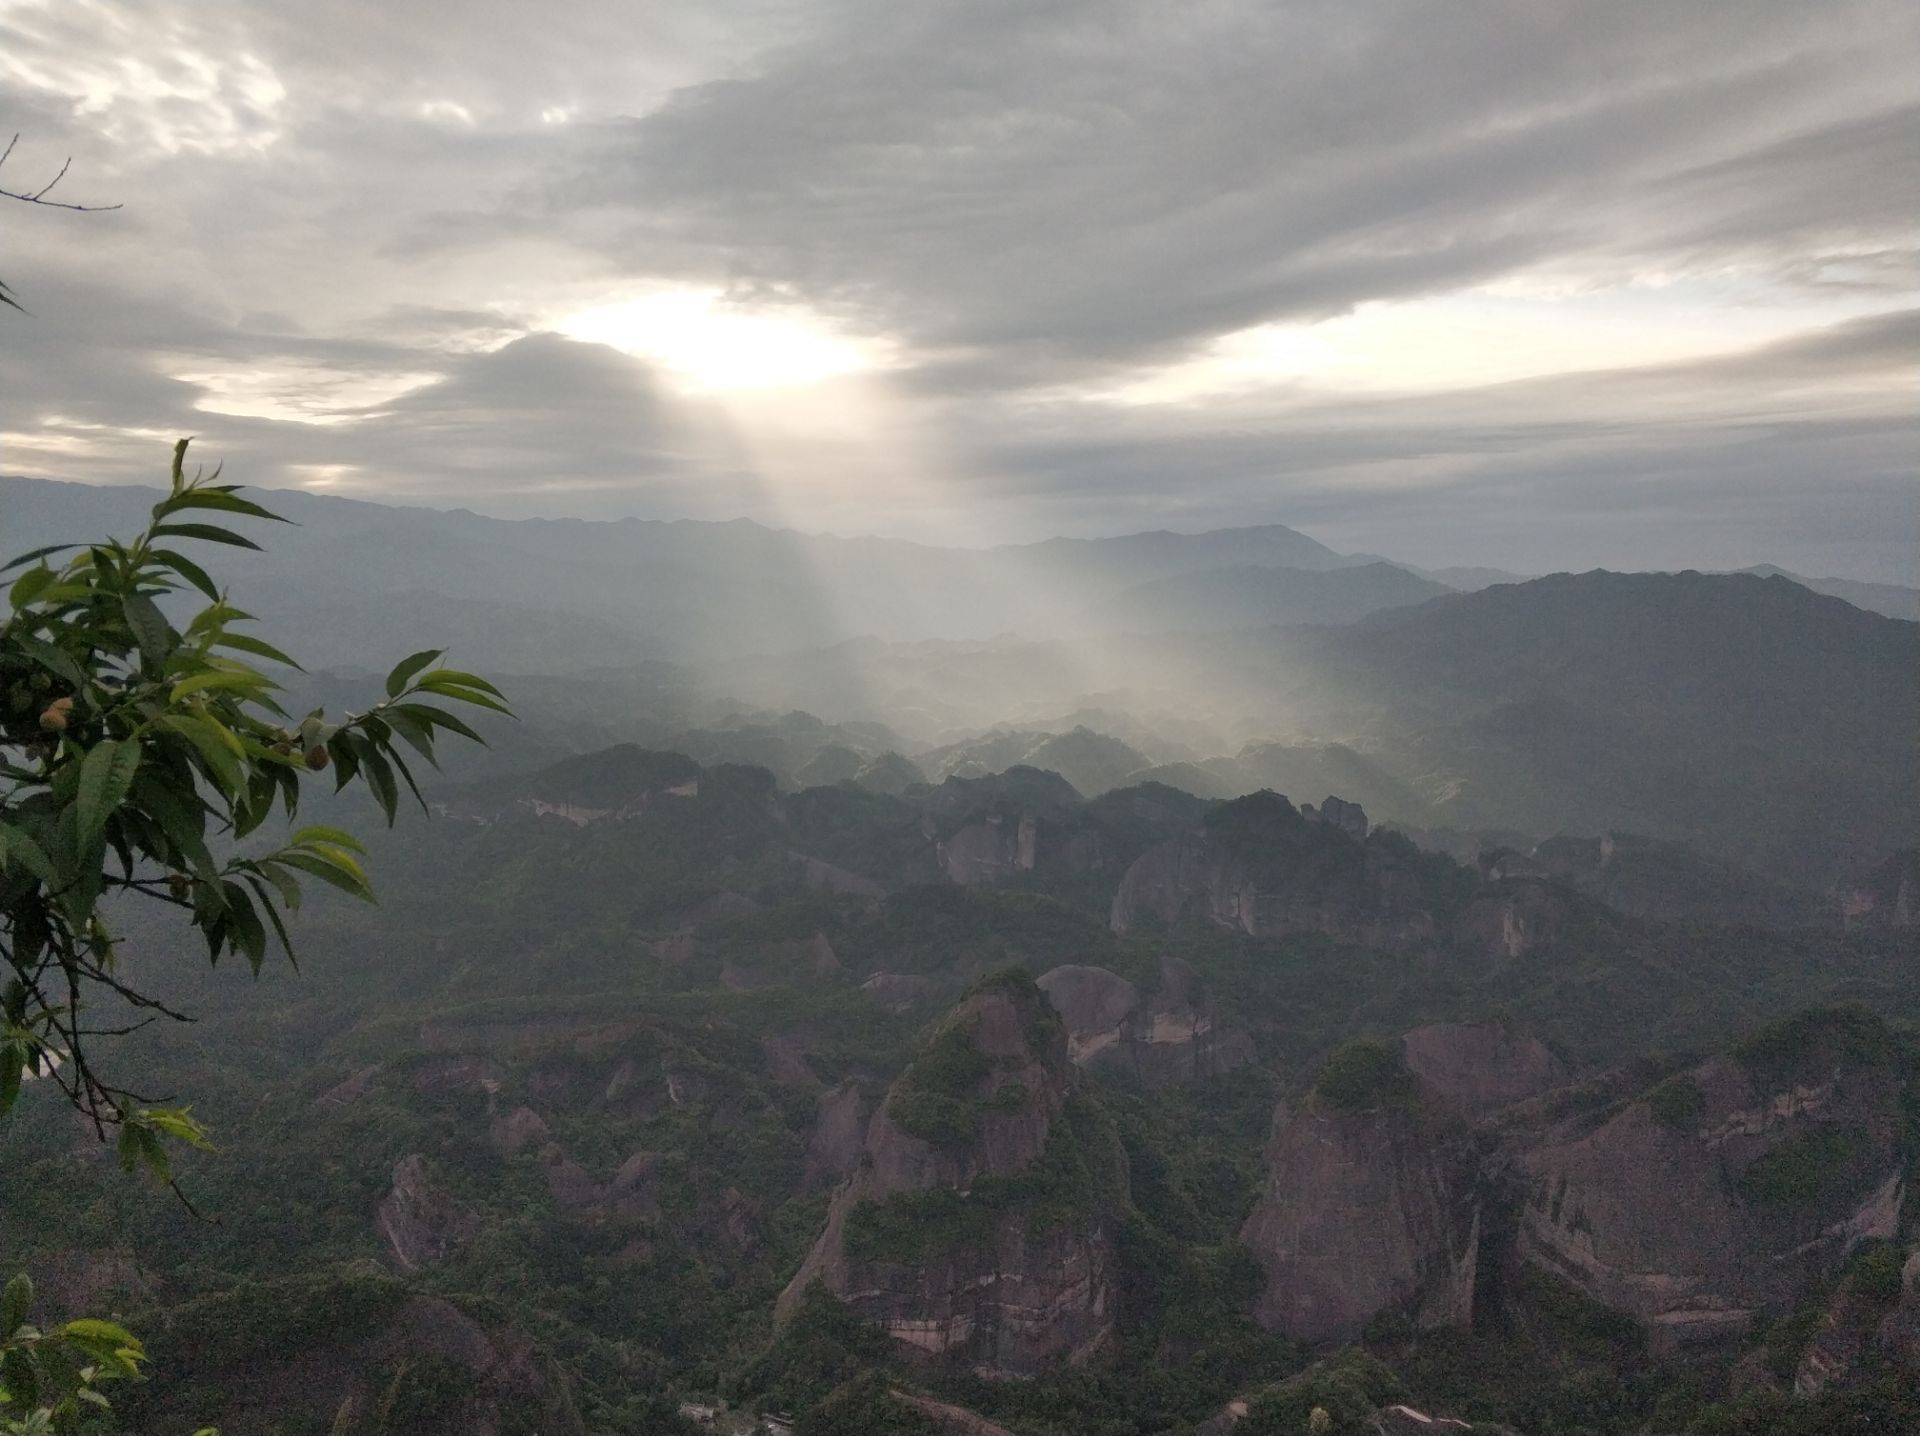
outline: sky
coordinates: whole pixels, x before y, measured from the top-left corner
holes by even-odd
[[[0,275],[31,313],[0,318],[0,472],[96,482],[157,482],[176,434],[239,481],[497,514],[729,518],[958,544],[1284,522],[1344,550],[1514,570],[1782,566],[1807,573],[1912,583],[1920,537],[1920,8],[1909,1],[1163,0],[807,0],[221,3],[0,0],[0,143],[18,131],[0,188],[34,189],[73,159],[53,198],[121,207],[85,215],[0,202]]]

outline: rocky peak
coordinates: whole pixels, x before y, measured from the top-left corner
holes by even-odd
[[[1219,1075],[1254,1059],[1253,1042],[1243,1030],[1220,1017],[1193,968],[1175,958],[1161,958],[1158,988],[1148,995],[1106,968],[1068,964],[1045,973],[1038,982],[1066,1026],[1071,1061],[1086,1070],[1126,1072],[1153,1088]]]
[[[1603,1303],[1643,1320],[1667,1344],[1744,1329],[1757,1309],[1789,1301],[1804,1280],[1830,1272],[1859,1242],[1895,1235],[1904,1193],[1900,1083],[1889,1059],[1892,1039],[1874,1019],[1847,1013],[1815,1013],[1769,1028],[1732,1051],[1675,1075],[1598,1123],[1577,1117],[1519,1157],[1528,1185],[1520,1226],[1521,1255]]]
[[[1400,1044],[1404,1062],[1429,1097],[1470,1121],[1479,1121],[1500,1110],[1538,1096],[1563,1084],[1568,1078],[1567,1066],[1534,1036],[1502,1024],[1431,1024],[1406,1033]]]
[[[1352,1339],[1379,1312],[1396,1309],[1423,1326],[1466,1325],[1471,1319],[1481,1231],[1476,1156],[1461,1127],[1429,1103],[1398,1045],[1354,1041],[1331,1056],[1312,1091],[1302,1101],[1277,1107],[1267,1154],[1267,1181],[1240,1235],[1269,1276],[1255,1312],[1263,1324],[1302,1342],[1315,1343]]]
[[[1321,822],[1346,833],[1357,840],[1365,840],[1370,826],[1361,804],[1348,802],[1330,794],[1317,809],[1311,804],[1302,805],[1301,814],[1310,820]]]
[[[434,1181],[424,1155],[416,1152],[401,1159],[393,1169],[391,1190],[379,1205],[375,1223],[399,1267],[409,1271],[443,1261],[476,1236],[479,1224],[476,1215],[460,1206],[453,1197]]]
[[[1110,908],[1110,926],[1126,933],[1147,916],[1171,925],[1190,913],[1257,937],[1277,937],[1299,932],[1319,932],[1339,940],[1401,951],[1431,939],[1437,930],[1434,903],[1423,865],[1445,860],[1421,857],[1409,841],[1390,833],[1356,837],[1365,820],[1355,805],[1332,800],[1336,820],[1327,820],[1324,807],[1313,821],[1281,796],[1267,790],[1212,808],[1196,827],[1143,853],[1126,871]]]
[[[1115,1306],[1111,1187],[1125,1179],[1117,1146],[1073,1078],[1066,1032],[1039,988],[1022,972],[987,978],[939,1025],[868,1121],[859,1165],[833,1198],[824,1229],[776,1308],[787,1321],[815,1282],[914,1354],[964,1360],[991,1372],[1021,1375],[1051,1360],[1078,1358],[1106,1340]]]

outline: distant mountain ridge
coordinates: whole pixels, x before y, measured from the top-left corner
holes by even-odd
[[[1276,623],[1339,622],[1454,590],[1516,581],[1518,576],[1491,569],[1427,570],[1374,555],[1344,555],[1294,529],[1269,524],[1186,534],[1164,531],[969,549],[769,528],[753,521],[496,519],[461,510],[428,510],[281,488],[263,496],[294,523],[272,534],[268,554],[223,553],[221,569],[270,625],[301,625],[303,653],[320,666],[350,663],[389,632],[396,607],[431,629],[425,641],[454,646],[475,666],[564,673],[661,657],[683,662],[809,649],[870,635],[886,640],[989,638],[1005,632],[1040,638],[1136,627],[1204,630]],[[158,491],[0,477],[0,529],[9,551],[130,531],[142,523]],[[1819,579],[1808,584],[1885,613],[1920,611],[1920,595],[1888,586]]]

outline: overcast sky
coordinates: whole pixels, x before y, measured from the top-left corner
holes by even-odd
[[[1889,3],[1383,0],[823,0],[680,4],[324,0],[323,4],[0,0],[0,137],[21,132],[0,187],[32,188],[74,157],[56,197],[124,206],[86,216],[0,204],[0,274],[33,313],[0,319],[0,471],[99,481],[154,481],[181,432],[241,481],[496,513],[726,517],[959,542],[1283,521],[1343,549],[1515,569],[1783,565],[1805,572],[1911,582],[1920,521],[1920,5]]]

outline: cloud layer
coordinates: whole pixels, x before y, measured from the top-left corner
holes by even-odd
[[[0,468],[114,482],[154,473],[168,433],[194,432],[247,480],[498,512],[726,516],[964,541],[1280,520],[1335,543],[1435,564],[1717,566],[1772,560],[1803,570],[1911,582],[1916,428],[1910,391],[1920,259],[1913,164],[1920,20],[1910,5],[1384,3],[765,3],[642,10],[604,2],[533,8],[335,3],[321,20],[287,6],[0,1],[0,116],[23,137],[0,182],[17,189],[75,156],[62,194],[126,206],[96,217],[9,209],[3,268],[34,316],[8,319],[0,354]],[[715,385],[711,348],[783,329],[636,333],[611,347],[558,337],[583,312],[663,293],[813,331],[872,357],[868,370],[770,390]],[[675,365],[675,345],[704,346],[702,365]]]

